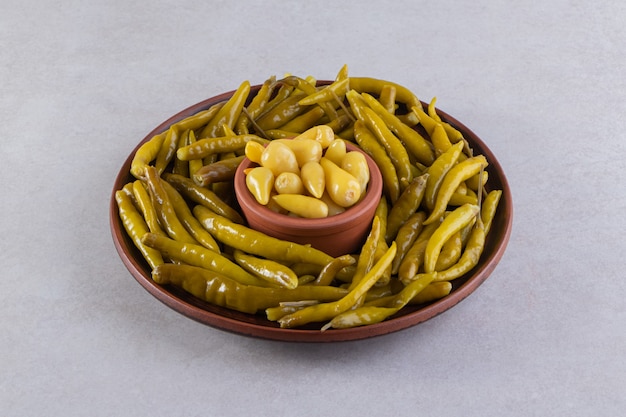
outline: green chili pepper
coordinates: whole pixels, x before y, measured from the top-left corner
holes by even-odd
[[[444,281],[433,281],[420,292],[411,300],[410,304],[422,304],[431,302],[442,298],[450,294],[452,289],[452,285],[448,282]],[[436,280],[439,274],[436,275]]]
[[[448,268],[457,262],[460,257],[462,253],[463,248],[462,243],[462,230],[459,230],[450,237],[443,245],[441,249],[435,265],[435,271],[440,271]]]
[[[224,106],[226,102],[221,102],[213,105],[207,110],[200,111],[180,121],[173,124],[173,126],[177,127],[180,132],[187,130],[194,131],[203,127],[210,121],[215,117],[220,110]]]
[[[293,263],[289,265],[294,272],[298,276],[307,276],[311,275],[315,277],[321,272],[325,265],[314,264],[308,263]]]
[[[224,136],[199,139],[193,144],[178,149],[176,154],[179,159],[187,161],[195,159],[200,159],[212,155],[241,150],[245,148],[245,144],[250,141],[256,141],[263,144],[268,143],[268,140],[253,134],[246,135]]]
[[[360,93],[354,90],[351,90],[346,93],[346,99],[347,99],[353,114],[356,119],[360,120],[364,120],[363,109],[369,106]]]
[[[430,238],[426,247],[424,255],[424,272],[429,273],[435,271],[436,263],[441,251],[441,248],[446,241],[478,215],[479,211],[479,207],[475,205],[471,205],[467,204],[459,207],[446,216]]]
[[[276,129],[283,125],[297,116],[303,113],[311,107],[298,104],[299,100],[305,96],[305,94],[300,92],[295,92],[285,99],[268,112],[263,114],[256,120],[256,124],[263,130]]]
[[[246,156],[242,155],[240,156],[236,156],[218,161],[208,165],[205,165],[196,172],[192,177],[195,183],[203,187],[207,187],[209,185],[217,182],[232,181],[234,178],[237,168]]]
[[[270,129],[263,132],[265,136],[271,140],[277,139],[292,138],[293,138],[299,135],[301,133],[297,132],[288,131],[280,129]]]
[[[340,270],[348,266],[350,266],[356,263],[356,259],[350,255],[343,255],[334,259],[324,267],[318,275],[316,279],[313,283],[313,285],[330,285]]]
[[[451,283],[447,281],[436,281],[439,274],[436,275],[434,280],[420,291],[410,300],[408,304],[413,305],[418,305],[428,303],[442,298],[448,295],[452,289]],[[382,307],[390,305],[396,297],[395,295],[386,295],[386,296],[375,298],[366,302],[363,306]],[[426,274],[422,274],[418,276],[423,276]]]
[[[412,172],[410,168],[410,159],[406,149],[401,142],[389,129],[383,120],[370,108],[368,107],[362,109],[363,113],[363,120],[366,125],[384,147],[396,170],[399,181],[402,188],[407,185],[412,181]]]
[[[390,264],[382,273],[379,278],[375,284],[376,287],[384,286],[388,285],[391,281],[391,273],[392,265]],[[381,238],[377,247],[377,249],[374,257],[374,261],[376,262],[385,255],[386,251],[388,251],[389,247],[383,238]]]
[[[322,103],[337,99],[342,99],[349,90],[350,82],[349,77],[344,79],[338,80],[308,95],[300,100],[298,104],[305,105],[310,105]]]
[[[209,138],[223,136],[223,125],[225,124],[231,128],[232,128],[240,115],[250,92],[250,85],[249,81],[244,81],[227,101],[219,110],[215,116],[206,124],[200,135],[201,138]]]
[[[282,302],[277,306],[268,308],[265,310],[266,316],[270,321],[278,321],[282,317],[295,312],[305,307],[312,305],[319,304],[319,300],[301,300],[303,301],[286,302]],[[315,277],[311,276],[314,281]]]
[[[239,212],[238,212],[222,200],[217,194],[210,190],[194,183],[191,179],[179,175],[164,173],[163,178],[185,197],[196,203],[208,208],[218,214],[227,218],[236,223],[245,223]]]
[[[435,149],[435,154],[439,155],[443,153],[449,149],[452,145],[452,144],[441,122],[437,122],[434,127],[433,131],[431,135],[431,141]]]
[[[380,225],[379,242],[385,242],[384,236],[385,236],[387,228],[387,220],[389,213],[389,204],[386,198],[381,198],[377,205],[375,212],[375,216],[379,218]]]
[[[323,108],[316,106],[304,113],[294,118],[278,128],[281,130],[296,132],[303,132],[314,126],[318,125],[320,120],[324,117],[325,114]]]
[[[145,176],[145,169],[157,156],[165,140],[168,131],[166,131],[159,134],[155,135],[149,140],[140,146],[135,153],[131,162],[130,172],[136,179],[143,179]]]
[[[398,177],[394,166],[391,160],[387,154],[384,148],[376,139],[363,121],[357,120],[354,125],[354,136],[356,141],[359,145],[377,164],[381,172],[383,180],[385,193],[393,204],[398,199],[400,192],[400,187]]]
[[[115,192],[115,197],[118,207],[119,216],[126,232],[152,269],[163,263],[162,255],[157,251],[144,245],[140,238],[150,231],[142,216],[134,206],[131,199],[125,191],[119,190]]]
[[[165,191],[176,215],[184,227],[195,240],[203,246],[218,253],[220,252],[220,247],[211,234],[207,232],[193,215],[189,207],[184,199],[173,186],[166,181],[161,181],[161,185]]]
[[[385,237],[385,241],[389,244],[395,239],[399,229],[410,216],[416,212],[420,205],[423,198],[427,180],[429,174],[426,173],[416,178],[406,187],[397,200],[392,206],[389,212]]]
[[[298,286],[310,284],[311,282],[315,281],[316,277],[315,275],[299,275],[298,278]]]
[[[330,120],[334,120],[337,116],[336,106],[332,100],[331,102],[332,96],[330,99],[326,100],[313,101],[307,104],[308,98],[319,95],[321,90],[319,90],[315,87],[314,83],[310,83],[306,80],[296,77],[297,81],[297,89],[298,89],[308,96],[298,102],[301,105],[307,106],[316,105],[314,109],[322,110],[322,114],[325,114]],[[329,86],[323,87],[328,89]],[[297,131],[304,131],[305,129]],[[342,96],[346,93],[340,95]]]
[[[230,247],[270,259],[288,262],[301,262],[326,265],[334,258],[315,248],[274,238],[242,225],[235,223],[224,217],[218,215],[203,206],[196,206],[193,210],[194,214],[205,228],[219,241]]]
[[[463,252],[457,263],[445,270],[438,273],[437,281],[449,281],[460,277],[467,273],[476,266],[484,249],[485,239],[496,212],[497,205],[501,195],[501,190],[493,190],[486,197],[481,208],[481,213],[470,232]]]
[[[391,307],[399,309],[407,305],[420,292],[436,279],[437,273],[433,272],[431,273],[426,273],[418,274],[417,278],[412,282],[404,287],[394,298],[388,305]]]
[[[481,188],[485,186],[488,180],[488,172],[483,170],[477,174],[469,178],[464,182],[468,189],[474,192],[476,192]]]
[[[280,287],[292,289],[298,287],[298,277],[291,269],[284,265],[268,259],[263,259],[247,254],[240,250],[235,249],[233,253],[234,259],[240,266],[253,275],[263,280]]]
[[[337,116],[335,119],[329,121],[326,125],[330,127],[336,134],[351,125],[351,117],[343,110],[339,110]]]
[[[165,235],[165,233],[160,226],[157,214],[152,204],[150,196],[145,187],[145,185],[141,180],[137,180],[132,183],[132,187],[136,202],[145,221],[148,227],[149,231],[160,234]]]
[[[381,259],[374,264],[372,268],[354,288],[346,295],[337,301],[326,303],[322,303],[306,307],[293,313],[280,318],[278,321],[282,328],[290,328],[313,322],[318,322],[328,320],[349,309],[359,301],[366,293],[379,279],[382,274],[390,265],[396,252],[396,247],[394,242],[389,249]]]
[[[474,193],[462,194],[458,193],[460,192],[456,192],[451,195],[448,205],[453,206],[460,206],[464,204],[473,204],[477,205],[478,201]]]
[[[376,113],[384,122],[391,131],[398,136],[398,137],[415,158],[421,163],[427,166],[431,165],[435,159],[435,155],[432,144],[430,143],[415,130],[404,123],[397,117],[391,113],[375,98],[368,94],[361,94],[364,100]]]
[[[350,142],[355,142],[355,139],[354,124],[352,121],[346,128],[338,132],[335,132],[335,135],[340,138]]]
[[[434,206],[429,216],[424,223],[428,224],[435,221],[444,214],[452,195],[461,183],[479,172],[487,166],[487,160],[483,155],[479,155],[467,159],[458,163],[449,170],[441,182],[437,195]]]
[[[398,278],[404,285],[408,285],[415,278],[423,264],[425,250],[429,240],[434,232],[439,226],[439,222],[438,222],[425,225],[420,233],[410,248],[405,255],[398,269]]]
[[[233,280],[245,285],[270,286],[267,282],[256,277],[248,272],[225,256],[219,253],[197,244],[192,244],[179,242],[164,236],[152,233],[146,233],[142,238],[142,242],[148,247],[152,248],[166,257],[182,263],[203,268],[212,271],[216,272],[228,277]]]
[[[419,106],[411,109],[417,116],[421,125],[422,125],[430,137],[433,133],[433,132],[438,121],[429,116],[424,110],[423,107]]]
[[[398,311],[398,309],[396,308],[373,306],[362,306],[341,313],[332,318],[332,320],[323,326],[320,330],[325,331],[331,328],[342,329],[355,327],[369,325],[381,322]]]
[[[391,298],[388,307],[364,306],[344,312],[336,316],[327,324],[321,329],[324,330],[331,328],[348,328],[372,324],[381,322],[396,313],[413,299],[418,294],[428,286],[437,277],[435,272],[430,274],[422,274],[414,281],[409,284],[399,293]]]
[[[446,174],[457,162],[463,150],[463,143],[457,143],[451,147],[445,152],[437,157],[437,158],[429,167],[427,171],[429,175],[424,196],[424,200],[426,207],[432,210],[434,206],[437,193]]]
[[[132,203],[137,208],[139,204],[136,200],[133,189],[133,183],[131,182],[126,184],[125,184],[120,191],[124,192],[129,198]]]
[[[263,110],[254,120],[257,121],[262,117],[270,112],[277,106],[293,94],[296,90],[297,81],[288,77],[276,81],[276,85],[280,85],[280,86],[274,97],[273,96],[266,105]]]
[[[481,219],[484,224],[485,234],[488,234],[491,227],[491,224],[496,212],[496,210],[502,195],[502,190],[491,190],[487,195],[482,202],[481,207]]]
[[[357,261],[356,269],[348,290],[353,290],[372,267],[374,263],[374,257],[377,251],[378,245],[380,241],[381,231],[381,221],[379,215],[376,214],[372,222],[372,226],[364,244],[363,245]]]
[[[383,88],[387,85],[394,86],[396,89],[396,101],[399,102],[404,103],[407,107],[409,109],[415,106],[420,108],[422,107],[421,103],[415,94],[414,94],[407,88],[397,83],[379,79],[366,77],[349,77],[350,81],[350,88],[362,93],[368,93],[379,96]]]
[[[335,81],[340,81],[344,79],[348,78],[348,68],[347,64],[344,64],[340,69],[337,74],[335,78]]]
[[[397,245],[397,252],[393,262],[391,271],[392,275],[397,275],[401,263],[423,228],[423,222],[427,215],[422,211],[412,213],[400,227],[394,240]]]
[[[282,302],[309,300],[318,300],[325,302],[336,300],[345,295],[347,291],[338,287],[320,286],[299,286],[293,289],[262,287],[241,284],[217,272],[202,268],[188,265],[166,264],[160,264],[152,272],[152,279],[159,284],[170,284],[178,286],[198,298],[215,305],[242,312],[252,314],[268,308],[277,306]]]
[[[484,248],[485,240],[485,230],[482,221],[477,221],[470,233],[466,246],[458,262],[446,269],[438,272],[437,279],[439,281],[450,281],[462,276],[471,270],[478,262]]]
[[[203,161],[202,157],[197,159],[193,159],[188,161],[188,167],[186,175],[184,174],[179,174],[180,176],[188,178],[192,178],[195,173],[203,166]],[[194,131],[190,130],[188,134],[187,141],[184,146],[187,146],[195,144],[197,140]],[[173,171],[172,174],[178,174],[178,172]],[[185,162],[180,160],[177,156],[178,161]]]
[[[254,124],[254,120],[258,117],[267,105],[276,86],[276,79],[274,75],[266,80],[248,105],[242,109],[242,112],[237,120],[234,128],[237,134],[249,134],[249,127]]]
[[[389,206],[385,198],[381,198],[376,208],[375,214],[380,220],[380,229],[378,242],[377,242],[373,257],[374,257],[373,261],[375,262],[382,257],[389,248],[385,238],[387,227],[388,227],[387,222],[389,210]],[[391,266],[389,266],[383,273],[376,284],[377,287],[386,285],[391,279]]]
[[[178,217],[166,191],[163,186],[162,180],[158,175],[156,169],[149,165],[145,170],[146,174],[146,182],[152,203],[157,213],[160,223],[170,237],[183,242],[198,244],[196,240],[185,228]]]
[[[378,101],[389,114],[394,114],[396,110],[396,87],[388,84],[385,84],[381,89]],[[368,93],[362,93],[363,96],[367,95],[371,97]]]
[[[445,130],[451,142],[454,143],[463,140],[463,136],[461,132],[448,123],[443,121],[437,113],[435,106],[436,101],[436,97],[432,98],[427,108],[427,112],[430,117],[435,120],[441,123]]]
[[[174,152],[173,158],[173,162],[172,173],[189,177],[189,162],[180,160]],[[189,144],[189,134],[190,132],[187,128],[179,137],[178,142],[176,150]]]

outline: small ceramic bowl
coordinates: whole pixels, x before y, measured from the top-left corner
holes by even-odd
[[[365,153],[352,144],[346,143],[347,151],[359,151],[365,156],[370,172],[370,179],[366,193],[362,200],[342,213],[324,218],[312,219],[294,217],[276,212],[258,203],[247,188],[244,170],[258,165],[246,158],[242,162],[237,169],[234,180],[234,187],[237,200],[249,226],[254,229],[280,239],[286,240],[301,244],[308,244],[334,257],[357,252],[361,247],[371,227],[371,223],[382,194],[383,182],[381,173],[376,163]]]

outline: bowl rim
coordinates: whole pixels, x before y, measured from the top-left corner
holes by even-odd
[[[479,262],[470,273],[452,282],[453,288],[448,296],[425,305],[408,306],[396,315],[385,321],[367,326],[344,329],[331,329],[322,332],[319,328],[284,329],[258,314],[254,315],[237,312],[206,303],[177,288],[156,284],[152,279],[146,262],[138,256],[138,252],[125,232],[118,214],[115,192],[125,184],[135,179],[129,172],[130,163],[139,147],[172,124],[231,97],[235,89],[198,102],[175,114],[151,130],[135,147],[126,159],[116,177],[109,201],[109,222],[114,245],[124,265],[136,281],[157,300],[186,317],[216,329],[242,335],[276,341],[318,343],[355,341],[384,335],[409,328],[435,317],[450,309],[468,297],[488,278],[502,258],[508,245],[512,231],[514,210],[511,189],[502,167],[494,154],[480,138],[464,124],[437,107],[439,117],[461,131],[466,139],[478,153],[485,155],[490,164],[485,170],[489,173],[488,189],[502,189],[502,194],[499,206]],[[251,87],[251,95],[260,89],[260,84]],[[318,85],[329,84],[333,81],[319,80]],[[425,107],[429,104],[422,102]]]
[[[341,213],[323,218],[309,219],[288,216],[274,211],[256,202],[254,198],[245,185],[245,178],[244,169],[256,165],[246,157],[236,170],[234,181],[234,186],[237,200],[242,207],[242,200],[249,208],[253,207],[257,215],[261,215],[268,219],[268,223],[278,225],[282,228],[287,228],[294,233],[299,231],[306,232],[318,229],[327,229],[331,227],[338,232],[348,229],[355,218],[365,213],[374,204],[371,200],[379,201],[383,190],[383,181],[381,172],[374,160],[366,153],[352,144],[346,143],[347,149],[359,152],[365,156],[370,172],[370,179],[365,197],[357,203]]]

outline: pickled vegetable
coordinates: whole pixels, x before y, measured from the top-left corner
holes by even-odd
[[[393,82],[363,77],[349,77],[345,65],[332,83],[317,87],[314,77],[270,77],[253,97],[248,82],[243,82],[231,98],[171,125],[138,148],[129,168],[134,179],[115,193],[121,224],[149,266],[156,284],[173,284],[212,304],[251,314],[265,312],[268,319],[287,329],[316,321],[322,330],[373,324],[399,312],[405,305],[431,302],[448,295],[454,287],[450,282],[471,272],[479,262],[503,191],[493,188],[486,170],[490,162],[472,149],[459,130],[437,114],[434,98],[425,108],[410,90]],[[232,200],[232,173],[244,156],[256,165],[244,171],[246,186],[257,202],[280,214],[312,219],[338,215],[360,201],[368,190],[371,175],[365,154],[380,168],[384,186],[372,224],[360,252],[333,257],[313,247],[274,238],[248,227]],[[345,146],[349,141],[360,150]]]

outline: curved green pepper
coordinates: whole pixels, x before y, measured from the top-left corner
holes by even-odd
[[[247,271],[257,277],[272,284],[275,284],[281,287],[292,289],[298,287],[298,277],[289,267],[269,259],[262,259],[249,255],[238,249],[233,250],[233,257],[238,264]]]
[[[261,287],[246,285],[241,284],[219,273],[195,266],[171,264],[161,264],[154,268],[152,275],[153,280],[159,284],[170,284],[178,286],[198,298],[215,305],[246,313],[254,313],[268,308],[277,306],[282,302],[309,300],[319,300],[323,302],[327,302],[339,299],[347,293],[343,288],[324,286],[300,286],[294,289]]]
[[[215,193],[207,188],[202,187],[196,184],[193,180],[179,175],[166,173],[162,177],[185,197],[196,203],[206,207],[218,214],[227,218],[236,223],[244,223],[243,217],[234,209],[225,202]]]
[[[248,227],[235,223],[224,217],[218,215],[203,206],[196,206],[193,210],[194,214],[205,228],[219,241],[230,247],[270,259],[289,262],[300,262],[325,265],[331,262],[334,258],[327,254],[312,247],[274,238]]]
[[[227,125],[231,130],[241,113],[250,92],[251,87],[249,81],[243,81],[228,101],[221,107],[217,113],[204,127],[200,135],[201,138],[212,137],[216,137],[224,135],[223,129],[223,125]]]
[[[183,263],[216,272],[228,277],[237,282],[247,285],[268,286],[266,282],[254,276],[232,261],[228,258],[214,251],[199,245],[184,243],[153,233],[147,233],[141,239],[142,243],[148,247],[158,251],[164,256]]]
[[[387,251],[371,269],[349,293],[337,301],[312,305],[282,317],[278,321],[282,328],[290,328],[313,322],[317,322],[331,319],[341,313],[346,311],[356,304],[379,279],[391,264],[396,252],[396,247],[394,242]]]

